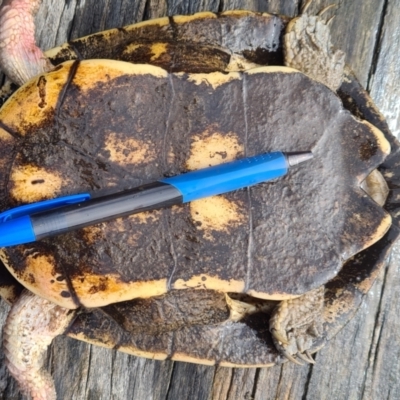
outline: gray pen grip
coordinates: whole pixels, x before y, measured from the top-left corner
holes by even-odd
[[[177,189],[170,185],[160,182],[156,182],[119,193],[89,200],[77,204],[61,207],[50,211],[46,211],[31,215],[31,220],[36,240],[51,236],[60,234],[109,220],[145,211],[157,209],[173,205],[182,203],[182,195]]]

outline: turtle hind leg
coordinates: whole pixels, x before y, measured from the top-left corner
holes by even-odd
[[[34,16],[42,0],[8,0],[3,2],[0,8],[0,67],[3,71],[12,81],[18,85],[22,85],[33,77],[41,73],[46,72],[54,68],[48,59],[40,49],[36,45],[34,34],[35,29],[34,22]]]
[[[310,363],[315,363],[309,352],[316,340],[322,336],[323,330],[324,289],[324,287],[320,287],[309,292],[297,298],[288,300],[281,301],[274,310],[270,320],[270,331],[272,335],[275,346],[279,352],[291,361],[298,364],[302,364],[298,358]]]
[[[56,400],[56,394],[53,380],[49,373],[42,368],[47,349],[53,339],[65,331],[75,315],[75,311],[58,306],[25,290],[13,305],[4,327],[4,346],[7,366],[11,374],[18,382],[22,391],[30,395],[33,400]]]

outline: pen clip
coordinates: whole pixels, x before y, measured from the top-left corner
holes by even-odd
[[[0,213],[0,223],[4,223],[8,220],[27,215],[33,214],[38,212],[47,210],[59,207],[70,204],[74,204],[88,200],[91,196],[87,193],[81,193],[83,194],[78,194],[66,196],[28,204],[11,209],[4,212]]]

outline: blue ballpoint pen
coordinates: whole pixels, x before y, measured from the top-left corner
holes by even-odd
[[[280,177],[286,174],[290,167],[313,157],[312,152],[283,153],[279,151],[246,158],[164,179],[121,192],[91,199],[89,194],[85,193],[53,199],[21,206],[4,212],[0,214],[0,247],[4,247],[33,242],[51,236],[60,234],[112,219],[141,212],[184,203],[199,199],[232,191]]]

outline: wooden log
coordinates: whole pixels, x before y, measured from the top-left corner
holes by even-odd
[[[63,337],[56,339],[49,353],[47,364],[55,379],[59,399],[155,399],[213,399],[217,400],[316,399],[398,399],[400,395],[400,365],[398,361],[400,354],[400,276],[399,272],[400,250],[398,245],[393,252],[388,268],[383,271],[353,320],[316,355],[316,365],[300,366],[288,363],[282,366],[265,369],[237,369],[205,366],[167,361],[162,362],[137,358],[121,353],[95,347]],[[397,24],[400,19],[400,0],[376,0],[362,1],[342,0],[337,8],[332,27],[334,44],[346,52],[347,61],[361,81],[370,91],[377,105],[385,115],[394,134],[400,135],[400,31]],[[301,5],[298,0],[168,0],[112,0],[60,1],[44,0],[37,15],[38,39],[41,47],[47,49],[71,39],[106,29],[166,15],[187,14],[205,10],[220,11],[231,9],[246,9],[296,15]],[[0,353],[0,398],[9,399],[21,398],[17,386],[4,367],[4,354]],[[329,4],[332,0],[314,0],[309,11],[317,11]],[[0,305],[0,324],[3,325],[9,307],[2,301]]]

